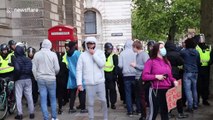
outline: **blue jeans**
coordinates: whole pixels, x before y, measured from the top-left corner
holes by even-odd
[[[189,109],[193,109],[193,107],[198,107],[198,102],[197,87],[197,78],[198,74],[196,73],[184,73],[183,78],[184,85],[186,98],[187,98],[188,106]]]
[[[133,111],[133,108],[132,101],[133,103],[132,98],[132,93],[133,93],[135,97],[136,98],[137,94],[136,95],[137,90],[136,92],[137,89],[135,77],[131,76],[130,77],[126,77],[122,78],[124,79],[124,83],[125,95],[127,96],[125,96],[127,108],[127,112],[130,113],[134,112]],[[136,101],[135,100],[136,104],[136,111],[140,113],[141,112],[141,108],[140,106],[141,104],[140,99],[136,99],[135,99]]]
[[[49,81],[43,80],[39,80],[37,81],[39,90],[41,103],[41,107],[43,115],[43,119],[45,120],[49,120],[49,114],[47,106],[47,95],[48,93],[51,105],[51,110],[52,114],[51,114],[53,119],[56,119],[57,117],[57,110],[56,105],[57,107],[56,100],[56,81]]]

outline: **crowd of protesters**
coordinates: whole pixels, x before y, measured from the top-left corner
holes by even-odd
[[[67,40],[64,45],[64,53],[55,52],[52,48],[52,44],[50,40],[46,39],[41,42],[39,51],[32,47],[28,48],[22,43],[11,40],[7,44],[3,43],[0,47],[0,78],[8,77],[15,82],[15,94],[17,106],[17,114],[14,119],[23,120],[22,101],[23,94],[25,96],[29,110],[29,118],[34,120],[34,105],[39,101],[44,120],[58,120],[57,114],[63,114],[63,107],[69,102],[69,114],[76,113],[78,108],[82,114],[88,112],[89,120],[94,120],[94,108],[96,96],[100,100],[104,120],[108,120],[108,108],[116,110],[117,96],[116,85],[118,88],[120,98],[126,106],[128,116],[141,115],[140,120],[155,120],[159,112],[162,120],[168,120],[173,116],[172,111],[168,111],[166,96],[167,91],[171,88],[179,86],[177,80],[182,79],[182,98],[177,101],[178,119],[189,117],[185,112],[191,113],[195,110],[199,109],[200,98],[201,96],[203,105],[209,106],[210,104],[208,100],[209,96],[210,66],[213,62],[213,53],[210,46],[205,43],[205,38],[203,34],[189,37],[185,39],[182,46],[178,46],[171,41],[169,36],[166,42],[149,41],[147,44],[147,50],[145,50],[141,41],[135,40],[127,40],[124,47],[117,47],[115,54],[112,43],[105,43],[104,51],[97,49],[97,39],[94,37],[86,37],[82,45],[83,51],[78,51],[76,41]],[[74,103],[77,95],[79,98],[79,106]],[[49,117],[48,106],[51,106],[51,115]],[[186,105],[186,111],[183,110]]]

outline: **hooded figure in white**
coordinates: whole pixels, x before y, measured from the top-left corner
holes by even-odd
[[[103,69],[105,65],[106,59],[103,51],[99,50],[96,49],[96,41],[97,41],[95,37],[87,37],[85,40],[85,47],[86,51],[81,54],[78,60],[77,67],[77,71],[76,73],[78,89],[81,90],[83,90],[82,83],[83,85],[82,80],[84,80],[86,90],[87,94],[88,109],[89,115],[89,120],[94,120],[94,104],[96,96],[97,94],[99,101],[100,99],[103,113],[104,117],[104,120],[108,120],[108,112],[106,100],[105,84],[105,80],[104,71]]]
[[[37,81],[40,94],[40,100],[41,108],[43,115],[43,119],[45,120],[49,120],[49,114],[47,106],[47,93],[50,97],[51,109],[51,114],[52,120],[58,120],[57,117],[57,110],[56,105],[57,107],[56,100],[56,76],[58,73],[60,69],[58,59],[56,53],[52,52],[50,49],[52,48],[52,44],[48,39],[44,39],[41,46],[42,46],[41,50],[36,53],[32,61],[33,63],[33,72],[34,76]]]
[[[95,46],[94,50],[95,52],[92,56],[90,53],[87,44],[90,43],[95,43],[96,46],[96,41],[97,41],[95,37],[87,37],[85,40],[85,47],[86,51],[81,54],[78,60],[77,67],[77,86],[82,85],[82,80],[84,80],[86,86],[87,85],[96,85],[105,82],[104,71],[103,69],[105,65],[106,59],[103,51],[99,50],[97,50]]]
[[[41,50],[36,53],[33,60],[33,74],[36,80],[46,80],[51,81],[56,80],[56,76],[58,73],[60,69],[57,56],[56,53],[52,52],[50,49],[52,48],[52,44],[48,39],[44,39],[43,43],[42,41],[42,46]]]

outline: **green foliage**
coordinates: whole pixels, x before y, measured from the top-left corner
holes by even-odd
[[[200,0],[133,0],[134,6],[133,4],[134,7],[132,11],[132,19],[133,37],[138,39],[147,40],[153,39],[154,40],[166,40],[167,38],[167,34],[171,34],[178,35],[185,33],[188,28],[193,28],[198,29],[200,26]],[[173,31],[172,32],[169,30],[173,29]]]

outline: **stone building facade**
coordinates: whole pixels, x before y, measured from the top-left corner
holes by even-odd
[[[131,0],[85,0],[84,3],[85,12],[83,13],[90,12],[94,12],[96,16],[96,25],[95,23],[96,28],[96,32],[94,32],[91,34],[87,29],[85,26],[85,33],[84,37],[92,35],[98,38],[99,47],[103,47],[103,45],[107,42],[111,42],[114,46],[122,44],[124,44],[127,39],[131,39],[132,37],[131,24]],[[88,24],[86,23],[87,19],[87,14],[85,14],[85,24]],[[89,34],[86,33],[88,32]]]
[[[63,24],[70,25],[76,27],[78,31],[78,37],[81,42],[83,31],[84,31],[83,22],[84,13],[83,0],[1,0],[0,9],[0,39],[1,43],[6,42],[7,44],[8,40],[13,39],[17,41],[24,41],[28,43],[28,46],[34,46],[37,48],[39,47],[39,43],[44,39],[47,38],[47,33],[49,28],[56,25]]]

